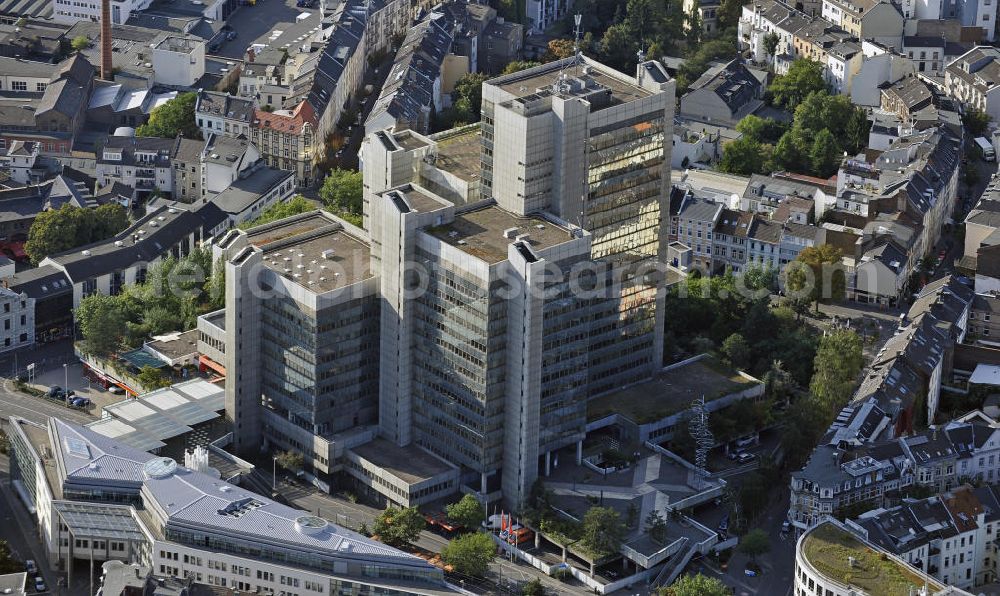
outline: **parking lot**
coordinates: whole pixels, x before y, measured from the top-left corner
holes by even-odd
[[[319,7],[310,8],[296,7],[297,0],[257,0],[254,6],[240,6],[230,17],[227,23],[230,30],[236,32],[236,37],[222,43],[218,50],[210,51],[209,54],[230,58],[244,59],[247,48],[254,43],[268,43],[268,38],[274,29],[285,30],[279,24],[293,25],[297,28],[304,26],[305,22],[297,20],[303,14],[310,15],[310,26],[319,25]],[[329,0],[326,5],[329,12],[339,3],[335,0]]]

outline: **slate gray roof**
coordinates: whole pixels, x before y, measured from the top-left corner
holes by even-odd
[[[250,123],[254,112],[254,101],[250,99],[234,96],[225,93],[210,91],[201,91],[198,95],[196,106],[196,113],[221,116],[231,120]]]
[[[212,198],[210,202],[227,214],[233,215],[242,213],[261,197],[281,185],[295,174],[291,172],[268,167],[256,167],[249,174],[234,181],[228,188]]]
[[[379,96],[367,118],[373,119],[386,112],[398,122],[416,123],[433,107],[435,82],[440,77],[442,64],[452,45],[455,24],[442,12],[432,12],[427,18],[410,29],[405,36]]]
[[[720,97],[733,112],[737,111],[743,106],[758,97],[761,90],[761,83],[749,70],[741,60],[736,59],[720,67],[711,69],[690,86],[690,91],[702,89],[710,90]]]

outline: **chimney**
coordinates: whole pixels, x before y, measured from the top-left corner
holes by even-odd
[[[108,81],[113,81],[112,42],[111,11],[110,0],[101,0],[101,79]]]
[[[249,63],[253,63],[255,59],[255,51],[252,47],[247,49],[247,60]]]

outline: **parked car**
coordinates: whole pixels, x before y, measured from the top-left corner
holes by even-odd
[[[58,385],[54,385],[49,387],[47,394],[49,398],[63,398],[65,394],[64,390]]]
[[[111,385],[108,389],[109,392],[113,394],[122,394],[125,392],[124,391],[120,386],[116,385]]]
[[[47,590],[47,587],[43,579],[40,575],[35,577],[34,584],[35,590],[38,592],[43,592]]]
[[[726,514],[719,523],[718,528],[719,533],[724,534],[728,531],[729,515],[730,514]]]
[[[234,30],[232,30],[227,33],[226,38],[229,42],[235,40],[238,36],[237,32]]]
[[[38,573],[38,569],[36,564],[33,559],[29,559],[25,561],[25,570],[28,574],[32,576]]]
[[[91,405],[91,399],[82,397],[78,397],[70,401],[74,407],[85,408]]]
[[[755,455],[748,453],[744,453],[739,455],[737,459],[737,463],[741,464],[745,464],[750,462],[755,459]]]
[[[743,448],[751,446],[755,444],[757,440],[756,436],[753,435],[749,436],[743,437],[736,440],[736,448]]]

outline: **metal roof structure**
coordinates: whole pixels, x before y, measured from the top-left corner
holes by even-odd
[[[91,430],[142,451],[151,451],[164,447],[166,440],[191,432],[194,426],[219,418],[225,407],[224,388],[201,379],[194,379],[151,392],[136,399],[124,401],[104,407],[105,419],[87,425]]]
[[[93,504],[76,501],[54,501],[53,505],[62,520],[66,525],[74,538],[93,538],[128,541],[140,541],[145,540],[146,536],[132,514],[132,509],[127,506],[120,506],[103,503],[99,504]]]

